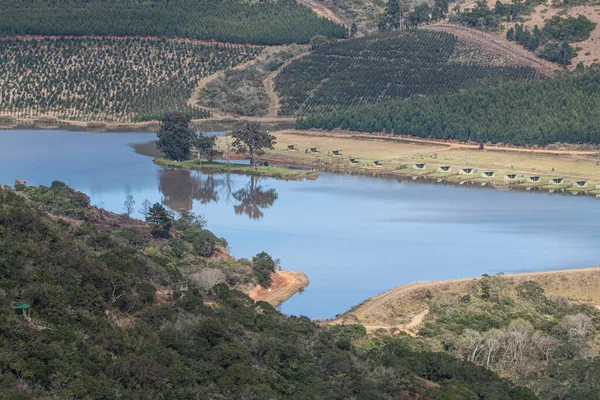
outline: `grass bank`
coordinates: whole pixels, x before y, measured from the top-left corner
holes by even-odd
[[[318,171],[314,170],[308,171],[298,171],[290,169],[267,166],[253,166],[231,163],[231,164],[191,160],[180,162],[175,161],[164,158],[157,158],[153,161],[158,165],[193,170],[197,170],[208,173],[227,173],[242,174],[254,176],[270,177],[275,179],[290,180],[316,179],[318,176]]]
[[[600,181],[600,152],[596,150],[581,151],[566,149],[534,149],[493,146],[486,146],[485,151],[480,151],[477,144],[435,141],[413,138],[354,133],[288,130],[273,133],[277,139],[276,149],[267,151],[261,159],[282,165],[344,173],[424,179],[448,183],[490,186],[503,189],[514,188],[551,192],[569,192],[594,195],[600,193],[596,188]],[[493,177],[482,177],[482,172],[493,171]],[[586,187],[576,187],[575,182],[585,181]],[[414,164],[425,164],[424,169],[413,169]],[[559,184],[551,184],[550,179],[562,178]],[[535,182],[527,182],[530,177],[537,177]],[[446,166],[451,167],[447,172],[441,169]]]

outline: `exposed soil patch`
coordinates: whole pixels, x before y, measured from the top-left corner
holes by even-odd
[[[270,288],[265,288],[259,285],[252,289],[248,294],[254,301],[265,301],[274,306],[276,306],[282,303],[309,285],[309,281],[305,274],[300,272],[288,271],[278,271],[272,274],[272,284]]]

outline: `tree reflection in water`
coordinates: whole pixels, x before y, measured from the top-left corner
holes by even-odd
[[[159,188],[163,196],[162,203],[172,210],[178,212],[191,210],[193,206],[193,201],[197,200],[204,204],[215,202],[224,201],[229,204],[234,202],[233,209],[238,216],[244,214],[253,219],[261,219],[264,215],[262,210],[273,205],[279,196],[274,188],[265,189],[259,183],[259,179],[251,176],[248,183],[242,188],[236,190],[229,174],[210,175],[188,170],[170,169],[160,170],[159,181]]]
[[[250,177],[250,181],[246,187],[233,193],[233,198],[240,203],[234,206],[234,210],[237,215],[244,214],[248,215],[252,219],[259,219],[264,216],[262,209],[272,206],[279,196],[274,188],[264,189],[258,183],[258,178]]]

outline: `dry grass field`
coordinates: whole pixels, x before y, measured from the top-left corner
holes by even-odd
[[[457,182],[462,181],[485,182],[497,185],[505,185],[504,176],[508,174],[517,174],[517,180],[509,183],[546,188],[551,178],[560,177],[565,178],[563,185],[557,185],[552,187],[575,191],[588,190],[593,192],[600,181],[600,152],[593,150],[581,151],[567,150],[530,149],[488,146],[481,152],[476,145],[362,134],[303,131],[282,131],[273,133],[277,139],[275,149],[267,152],[263,159],[292,166],[313,167],[319,169],[346,172],[368,173],[373,172],[406,176],[421,176]],[[477,172],[472,175],[459,175],[460,168],[473,167]],[[495,171],[496,175],[494,179],[481,179],[481,172],[488,171]],[[536,184],[525,183],[527,176],[541,176],[540,182]],[[586,180],[589,184],[584,188],[573,188],[573,181]],[[441,173],[436,170],[445,164],[453,167],[449,173]],[[415,170],[411,168],[414,163],[426,163],[426,170]],[[342,150],[342,156],[333,156],[333,150]],[[296,145],[297,151],[288,151],[288,145]],[[319,152],[313,154],[309,149],[318,147]],[[380,161],[381,167],[374,166],[374,160]],[[357,163],[351,163],[349,158],[356,158]]]

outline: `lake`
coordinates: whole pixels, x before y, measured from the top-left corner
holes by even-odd
[[[446,279],[493,274],[596,266],[600,261],[600,200],[592,197],[558,195],[539,192],[505,191],[476,187],[465,187],[345,175],[323,174],[315,181],[281,181],[236,175],[205,175],[194,171],[169,170],[156,166],[149,157],[136,153],[130,144],[152,141],[155,135],[140,133],[90,133],[86,132],[9,130],[0,132],[0,184],[12,184],[16,178],[26,179],[29,185],[48,185],[54,180],[60,180],[89,195],[93,204],[121,213],[126,195],[133,195],[138,205],[145,199],[160,201],[173,210],[185,209],[205,215],[213,232],[228,241],[234,256],[249,258],[264,250],[280,260],[284,269],[303,271],[311,280],[308,288],[282,305],[282,312],[314,318],[333,317],[368,298],[395,286],[417,281]]]

